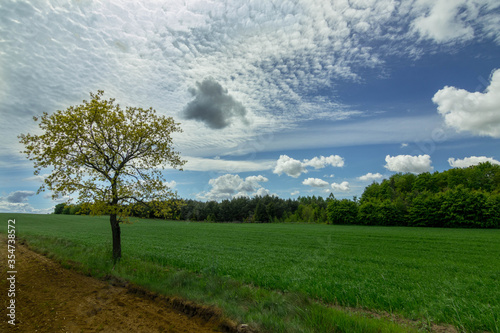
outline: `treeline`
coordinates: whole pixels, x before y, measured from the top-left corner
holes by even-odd
[[[409,174],[395,174],[387,180],[367,186],[359,201],[343,200],[332,200],[328,206],[328,222],[335,224],[351,224],[401,226],[454,227],[500,228],[500,166],[487,162],[479,165],[466,168],[455,168],[443,172],[423,173],[419,175]]]
[[[244,197],[234,198],[230,200],[224,200],[219,203],[215,201],[203,202],[192,200],[186,200],[181,208],[179,216],[181,220],[204,221],[231,222],[247,222],[258,223],[281,222],[297,222],[320,223],[326,222],[327,216],[327,207],[329,199],[314,196],[310,197],[300,197],[297,199],[284,199],[274,196],[256,196],[252,198]]]
[[[75,204],[71,204],[61,203],[56,205],[54,210],[54,214],[60,214],[71,215],[82,214],[82,209],[81,205]]]
[[[240,197],[221,201],[173,200],[169,214],[165,218],[190,221],[267,223],[274,222],[294,222],[399,226],[454,227],[500,228],[500,166],[488,162],[466,168],[456,168],[441,172],[414,174],[396,174],[380,183],[375,182],[366,187],[360,199],[336,199],[332,194],[326,199],[316,196],[293,199],[283,199],[273,196]],[[155,218],[157,212],[152,208],[137,205],[130,207],[130,214],[136,217]],[[80,214],[81,206],[58,204],[54,213],[59,214]]]
[[[229,200],[224,200],[220,202],[212,201],[205,202],[193,200],[174,200],[171,205],[170,212],[166,218],[175,220],[196,221],[219,222],[244,222],[259,223],[282,222],[294,222],[325,223],[327,220],[327,206],[329,201],[333,199],[333,195],[326,199],[314,196],[310,197],[300,197],[297,199],[284,199],[274,196],[257,196],[252,198],[244,197],[240,197]],[[138,204],[130,207],[130,216],[145,218],[156,218],[155,209]],[[81,214],[82,212],[80,205],[73,205],[58,204],[55,209],[54,214]]]

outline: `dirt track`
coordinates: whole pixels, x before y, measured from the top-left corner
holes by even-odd
[[[16,315],[15,326],[8,324],[7,307],[9,303],[7,277],[7,249],[5,236],[0,236],[1,277],[0,288],[1,321],[0,332],[173,332],[219,332],[215,327],[219,324],[212,321],[207,322],[197,317],[191,317],[170,307],[163,302],[134,294],[127,288],[114,286],[107,282],[82,275],[74,271],[63,268],[58,264],[18,243],[16,245],[16,280],[15,289]]]

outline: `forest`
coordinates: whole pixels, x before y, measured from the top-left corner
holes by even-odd
[[[380,183],[373,183],[366,187],[359,201],[344,200],[332,200],[328,206],[328,222],[335,224],[351,224],[401,226],[459,227],[495,228],[500,226],[500,166],[488,162],[466,168],[456,168],[441,172],[415,174],[396,174]]]
[[[273,222],[293,222],[395,226],[456,227],[489,228],[500,228],[500,166],[487,162],[466,168],[454,168],[442,172],[424,173],[417,175],[411,173],[395,174],[379,183],[375,182],[365,188],[361,198],[345,199],[336,199],[332,193],[326,198],[314,196],[285,199],[274,196],[239,197],[219,202],[176,199],[172,203],[170,213],[166,218],[187,221],[268,223]],[[57,204],[54,214],[75,214],[82,213],[78,205]],[[154,209],[145,208],[137,204],[131,208],[132,216],[153,218],[155,213]]]

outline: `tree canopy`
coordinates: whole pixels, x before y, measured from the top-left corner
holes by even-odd
[[[119,222],[130,213],[131,204],[138,202],[147,206],[155,206],[158,215],[167,214],[171,207],[169,200],[176,194],[167,186],[161,170],[168,166],[180,169],[185,162],[173,148],[172,133],[182,131],[173,118],[158,115],[153,108],[146,109],[135,107],[120,108],[113,98],[107,100],[102,98],[104,92],[100,90],[96,94],[90,93],[91,100],[50,114],[45,111],[40,118],[34,117],[42,133],[38,134],[22,134],[18,137],[25,147],[24,153],[34,162],[35,175],[39,175],[42,169],[52,169],[37,193],[47,189],[51,191],[53,199],[64,198],[78,192],[78,200],[83,210],[95,215],[109,214],[113,232],[113,258],[118,259],[121,255],[119,232]]]
[[[358,205],[358,214],[348,222],[337,214],[330,214],[330,223],[344,223],[374,225],[422,226],[435,227],[460,227],[491,228],[500,227],[500,166],[488,162],[466,168],[455,168],[441,172],[415,174],[395,174],[380,183],[375,182],[365,188]],[[333,212],[337,206],[341,206],[341,202],[331,202],[328,209]]]

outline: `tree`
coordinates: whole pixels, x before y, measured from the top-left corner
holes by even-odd
[[[51,190],[53,199],[67,196],[73,193],[78,193],[78,200],[84,210],[93,215],[109,214],[113,241],[113,260],[118,260],[121,256],[120,223],[129,215],[134,203],[138,202],[155,208],[157,214],[168,214],[170,200],[175,194],[166,185],[161,171],[167,164],[175,168],[181,168],[185,161],[181,160],[179,153],[173,150],[171,133],[182,131],[172,118],[157,115],[155,110],[132,107],[122,108],[111,99],[102,99],[104,92],[100,90],[97,94],[90,93],[91,100],[51,114],[44,112],[40,118],[34,117],[43,134],[20,134],[20,140],[25,146],[24,152],[34,164],[36,176],[45,168],[54,168],[38,191]]]
[[[266,207],[262,200],[259,200],[255,209],[254,216],[254,222],[258,222],[265,223],[269,222],[269,217],[266,211]]]
[[[61,203],[56,205],[54,210],[54,214],[63,214],[64,209],[66,204],[65,203]]]
[[[333,199],[328,202],[327,213],[329,223],[334,224],[356,224],[358,221],[358,204],[354,201],[346,199],[339,200]]]

